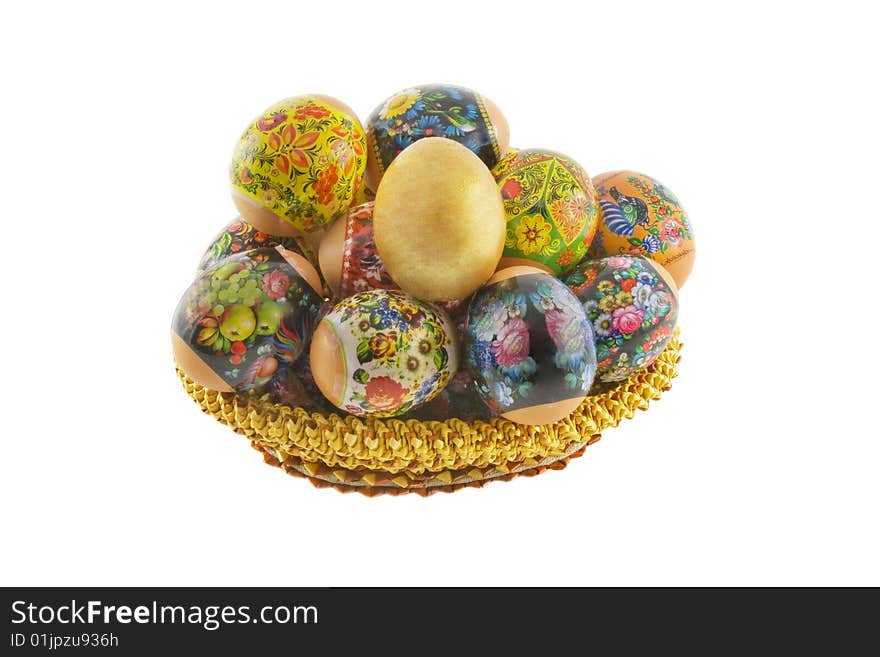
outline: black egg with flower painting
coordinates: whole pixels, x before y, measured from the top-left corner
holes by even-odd
[[[458,142],[476,154],[490,169],[505,155],[509,142],[509,128],[505,116],[494,102],[480,93],[465,87],[448,84],[424,84],[405,89],[390,96],[372,111],[366,122],[369,151],[367,170],[368,181],[377,186],[391,162],[406,148],[422,138],[441,137]]]

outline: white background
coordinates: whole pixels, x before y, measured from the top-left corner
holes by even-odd
[[[174,4],[5,3],[0,21],[4,100],[0,102],[4,256],[0,362],[3,400],[0,470],[0,583],[8,585],[364,585],[404,584],[707,585],[880,584],[878,381],[878,182],[877,20],[867,3],[650,3],[364,2],[311,2]],[[666,183],[683,201],[695,226],[699,258],[681,297],[685,350],[678,380],[660,402],[604,437],[564,471],[447,495],[368,498],[319,489],[265,465],[247,442],[207,416],[185,395],[173,371],[169,340],[171,315],[209,238],[235,214],[227,189],[227,161],[241,129],[266,106],[289,95],[320,91],[344,99],[364,117],[390,94],[424,82],[451,82],[479,89],[505,110],[515,147],[552,147],[574,156],[592,174],[621,167],[644,171]]]

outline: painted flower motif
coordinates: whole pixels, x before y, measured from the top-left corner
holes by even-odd
[[[407,324],[416,323],[416,321],[422,314],[418,307],[402,300],[395,299],[393,302],[393,307],[400,313],[401,317]]]
[[[262,289],[269,297],[272,301],[277,301],[285,296],[291,283],[289,276],[280,270],[276,269],[263,275],[262,280]]]
[[[514,402],[512,394],[512,387],[502,380],[493,382],[492,387],[492,397],[504,408],[510,407]]]
[[[630,335],[641,327],[644,312],[633,305],[629,305],[625,307],[615,309],[612,314],[612,328],[624,335]]]
[[[631,291],[634,305],[641,309],[647,309],[649,304],[649,298],[652,291],[652,286],[645,284],[639,284]]]
[[[641,284],[646,285],[650,285],[655,282],[655,278],[650,272],[646,271],[642,271],[637,274],[636,280]]]
[[[442,123],[439,117],[435,115],[426,114],[418,118],[415,124],[412,128],[412,135],[417,138],[437,136],[442,136],[443,131],[442,127]]]
[[[491,345],[492,352],[498,364],[503,367],[513,367],[529,356],[529,333],[527,324],[520,318],[513,318],[505,324],[498,334],[497,339]]]
[[[577,316],[561,310],[551,310],[545,314],[545,321],[548,333],[559,351],[572,354],[582,351],[585,346],[585,335]]]
[[[626,306],[632,304],[633,300],[633,295],[628,292],[624,290],[619,290],[614,296],[616,305],[621,306]]]
[[[631,267],[633,263],[633,258],[622,256],[614,256],[607,259],[607,265],[614,269],[627,269]]]
[[[583,303],[583,307],[585,312],[588,316],[595,312],[598,307],[598,302],[594,299],[589,299]]]
[[[609,294],[603,297],[599,300],[598,305],[599,309],[603,312],[610,312],[614,310],[617,306],[616,300],[614,295]]]
[[[490,342],[508,317],[508,309],[500,299],[492,298],[478,307],[478,312],[474,313],[475,320],[470,328],[477,339],[483,341]]]
[[[671,308],[671,300],[668,294],[665,290],[660,289],[656,290],[650,295],[648,303],[656,315],[662,316],[669,312]]]
[[[382,119],[394,118],[403,114],[414,105],[419,98],[421,93],[418,89],[411,88],[401,92],[388,100],[380,111],[379,116]]]
[[[578,235],[583,227],[586,210],[586,199],[582,194],[578,194],[571,199],[565,198],[560,198],[550,204],[549,210],[565,240],[569,243],[573,241]]]
[[[663,240],[669,243],[670,245],[675,246],[681,241],[677,223],[672,219],[667,219],[662,226],[662,234]]]
[[[396,354],[398,335],[394,329],[387,333],[379,332],[375,333],[369,340],[369,347],[374,358],[379,359],[392,357]]]
[[[523,189],[522,184],[517,180],[513,178],[508,178],[501,187],[501,194],[504,199],[515,199],[521,196]]]
[[[575,262],[576,255],[570,248],[566,248],[556,259],[556,264],[563,268],[567,268],[568,267]]]
[[[544,220],[541,215],[524,215],[521,219],[514,232],[517,239],[516,247],[527,255],[541,251],[549,242],[552,228],[550,224]]]
[[[260,191],[260,199],[263,204],[268,207],[273,207],[277,201],[277,194],[274,190],[270,189],[265,189]]]
[[[655,253],[660,250],[661,244],[660,240],[656,236],[652,234],[648,234],[643,238],[642,243],[642,247],[646,253],[651,254]]]
[[[276,112],[276,113],[260,118],[257,122],[257,126],[259,130],[265,132],[273,129],[287,120],[288,116],[286,112]]]
[[[270,134],[267,140],[268,147],[273,151],[277,151],[274,162],[276,168],[281,172],[293,176],[291,167],[305,171],[309,165],[309,148],[315,144],[319,138],[321,133],[315,130],[300,134],[293,123],[288,123],[279,132]]]
[[[637,284],[637,280],[630,278],[625,278],[620,283],[620,288],[626,292],[630,292]]]
[[[345,176],[350,176],[353,171],[355,163],[354,155],[354,151],[350,143],[346,140],[339,139],[333,142],[331,148],[335,156],[337,165],[341,168]]]
[[[598,291],[606,294],[614,290],[615,286],[613,281],[605,279],[599,282],[597,286]]]
[[[517,317],[524,317],[527,311],[526,299],[524,294],[511,291],[506,291],[500,295],[501,301],[507,309],[508,316],[512,318]]]
[[[651,350],[657,345],[667,340],[671,335],[671,328],[668,326],[659,326],[653,330],[649,338],[645,343],[644,348]]]
[[[330,115],[330,112],[326,108],[316,104],[312,103],[297,109],[294,115],[296,119],[302,121],[309,117],[320,119],[324,118]]]
[[[365,399],[370,408],[376,411],[388,411],[393,410],[399,407],[407,390],[397,382],[388,377],[381,376],[372,378],[368,381],[365,387]]]
[[[323,205],[329,205],[334,198],[333,188],[337,183],[339,179],[337,166],[333,164],[320,173],[316,181],[313,186],[315,190],[318,202]]]
[[[593,326],[595,331],[598,336],[603,337],[610,336],[612,329],[612,315],[608,313],[601,313],[593,322]]]

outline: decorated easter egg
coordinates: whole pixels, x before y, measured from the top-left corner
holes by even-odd
[[[653,363],[669,342],[676,323],[678,310],[677,288],[669,272],[655,262],[639,256],[620,255],[582,262],[565,280],[582,303],[595,334],[599,380],[607,382],[620,381],[636,371],[647,367]]]
[[[452,322],[446,313],[433,305],[419,301],[400,291],[374,290],[360,293],[342,300],[320,322],[313,337],[310,353],[314,381],[327,399],[339,408],[356,415],[383,417],[401,414],[433,398],[455,374],[458,366],[458,351]]]
[[[678,199],[662,184],[646,175],[631,171],[615,171],[594,176],[593,181],[599,195],[600,215],[599,229],[590,249],[590,258],[621,254],[641,255],[659,263],[671,274],[677,286],[681,287],[687,279],[692,269],[695,257],[695,246],[693,232],[687,216]]]
[[[354,112],[338,100],[320,95],[305,95],[286,99],[269,108],[249,125],[242,135],[234,152],[230,169],[233,198],[243,218],[268,234],[285,235],[297,230],[311,232],[345,214],[353,201],[366,167],[366,141],[364,132]]]
[[[222,260],[198,276],[183,296],[175,312],[172,327],[172,342],[175,360],[180,368],[198,384],[220,392],[259,390],[280,370],[296,360],[310,336],[322,300],[320,279],[311,264],[298,254],[279,246],[251,250]]]
[[[515,266],[497,272],[475,296],[470,306],[463,347],[467,365],[485,402],[498,413],[514,422],[535,425],[555,422],[567,416],[581,404],[591,387],[596,370],[596,354],[592,330],[581,303],[561,281],[535,267]]]
[[[557,152],[543,149],[525,149],[508,154],[492,170],[503,200],[506,223],[505,249],[499,268],[517,265],[537,266],[557,276],[569,271],[585,256],[598,224],[598,200],[592,183],[583,168],[570,158]]]
[[[319,248],[318,254],[321,271],[329,287],[337,297],[343,298],[367,289],[399,289],[384,267],[376,249],[373,231],[373,218],[374,202],[368,202],[352,208],[345,217],[336,222],[327,230]]]
[[[442,84],[428,84],[404,90],[390,97],[368,117],[366,127],[370,150],[368,164],[368,181],[376,186],[392,161],[406,148],[421,138],[440,137],[454,140],[468,148],[490,168],[505,154],[509,139],[508,123],[497,106],[484,96],[467,88]]]
[[[388,169],[378,189],[374,209],[374,229],[376,246],[387,271],[400,287],[417,298],[433,301],[442,301],[466,298],[488,279],[495,270],[504,248],[505,230],[504,212],[499,191],[491,174],[480,159],[467,148],[452,140],[440,138],[420,139],[398,156]]]
[[[203,272],[228,256],[259,248],[281,246],[289,251],[293,251],[303,256],[313,264],[317,262],[316,255],[306,240],[301,236],[278,236],[265,233],[242,219],[237,218],[224,227],[213,239],[201,259],[196,274]]]

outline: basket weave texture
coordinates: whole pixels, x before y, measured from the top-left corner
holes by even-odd
[[[466,422],[456,418],[438,421],[361,418],[349,415],[311,413],[272,401],[269,397],[215,392],[196,384],[178,368],[177,373],[187,393],[207,413],[249,439],[254,447],[263,453],[265,461],[295,475],[305,476],[319,487],[332,487],[347,491],[356,490],[368,495],[413,492],[423,495],[527,475],[564,467],[571,459],[581,455],[586,446],[597,441],[604,430],[630,418],[671,387],[682,346],[678,328],[666,348],[651,366],[590,396],[569,416],[553,424],[531,426],[518,424],[500,417],[485,421]]]

